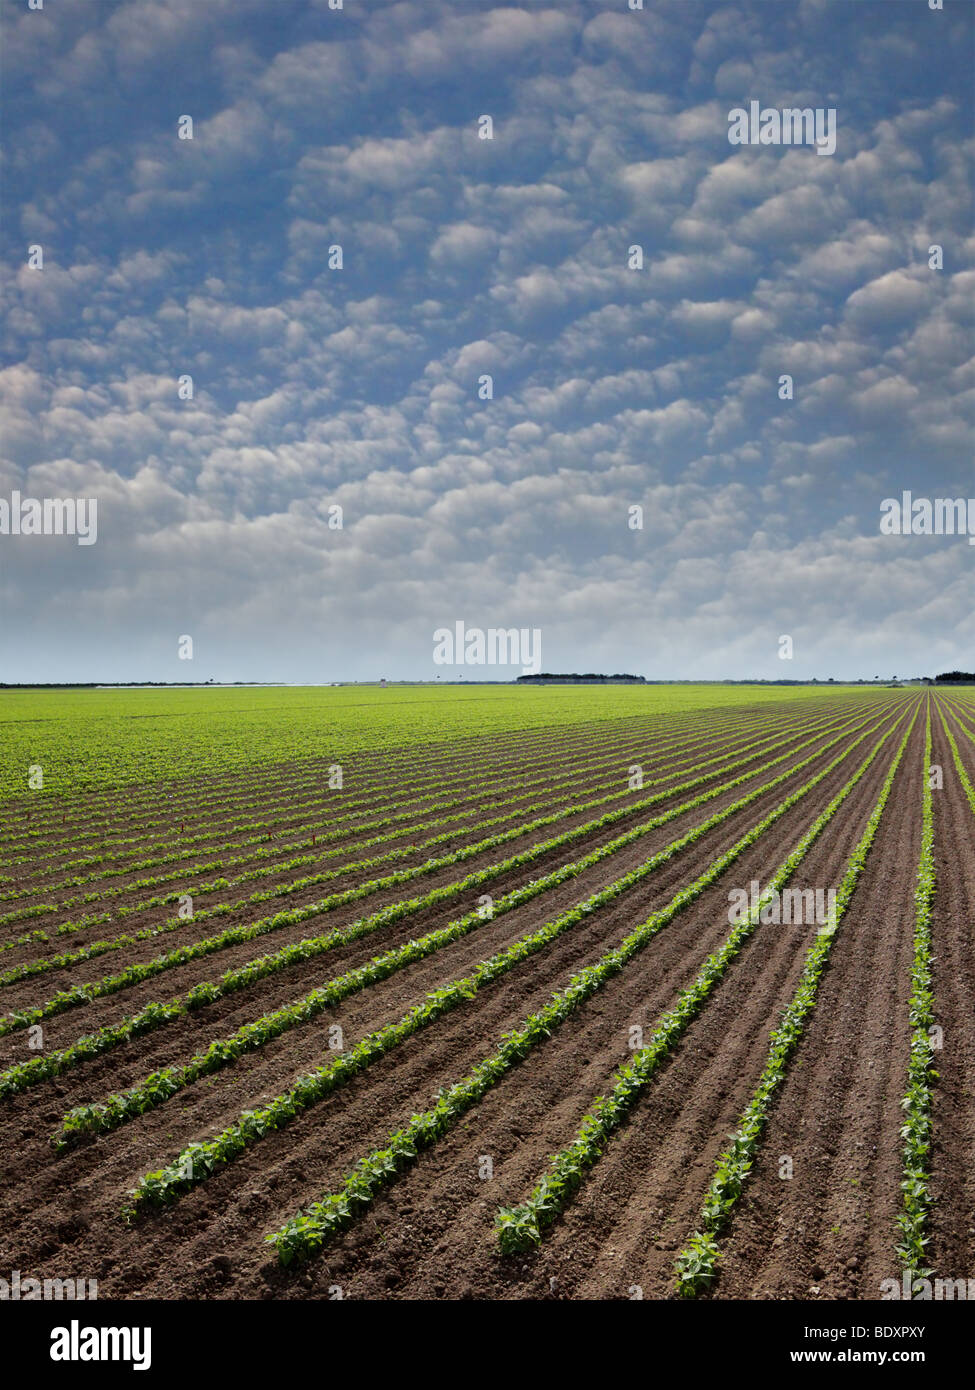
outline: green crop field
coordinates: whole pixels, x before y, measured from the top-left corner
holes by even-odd
[[[971,1026],[975,702],[968,690],[860,686],[503,686],[10,690],[0,696],[5,776],[0,855],[0,1142],[19,1181],[0,1194],[0,1269],[93,1269],[109,1297],[359,1298],[546,1297],[607,1298],[785,1298],[814,1285],[832,1299],[870,1299],[914,1273],[964,1269],[971,1144],[962,1097]]]
[[[862,687],[676,685],[575,687],[559,686],[526,687],[507,685],[435,686],[17,690],[0,691],[0,737],[5,750],[0,769],[0,800],[27,794],[30,767],[41,767],[44,793],[66,794],[156,780],[173,780],[275,762],[332,759],[379,748],[470,739],[489,734],[569,724],[595,723],[640,715],[679,715],[701,710],[820,698],[826,693],[870,693]]]

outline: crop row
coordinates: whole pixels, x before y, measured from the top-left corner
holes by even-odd
[[[975,734],[964,721],[969,720],[975,720],[975,709],[966,701],[956,700],[946,702],[957,718],[960,726],[972,741],[975,742]]]
[[[179,889],[118,908],[111,916],[116,919],[172,904],[189,892],[195,899],[249,882],[392,841],[409,834],[447,824],[453,827],[428,839],[392,849],[385,854],[362,860],[353,860],[313,880],[319,882],[415,853],[455,838],[462,833],[473,833],[525,814],[530,815],[543,808],[566,803],[558,795],[562,790],[588,783],[590,778],[584,777],[557,784],[548,788],[552,794],[525,807],[523,791],[508,800],[495,803],[495,809],[517,803],[516,809],[462,827],[452,824],[484,813],[472,808],[467,797],[445,804],[465,806],[461,813],[411,825],[350,843],[348,829],[321,838],[324,844],[329,839],[342,839],[345,843],[330,850],[281,860],[282,846],[265,856],[276,858],[275,864],[250,869],[231,878],[223,877],[199,885],[188,882],[189,875],[210,870],[222,870],[229,866],[220,861],[208,864],[187,866],[180,870],[59,904],[42,904],[0,917],[0,925],[24,918],[67,910],[81,902],[102,903],[111,898],[176,878],[183,880]],[[593,789],[603,791],[610,786],[619,786],[619,773],[612,781]],[[59,930],[59,934],[70,932],[74,924],[66,923]],[[416,816],[414,811],[397,818],[408,820]],[[243,856],[229,863],[245,862],[251,857]],[[309,880],[296,880],[300,887]],[[624,790],[616,794],[621,797],[629,793]]]
[[[975,812],[975,790],[962,761],[957,743],[944,717],[943,711],[939,711],[942,729],[946,736],[951,750],[955,768],[968,803],[974,814]]]
[[[956,704],[949,706],[956,719],[958,726],[971,742],[975,745],[975,733],[964,721],[965,718],[975,718],[975,713],[967,711],[963,717],[960,706]]]
[[[848,864],[839,888],[829,926],[820,933],[806,955],[797,988],[769,1039],[769,1052],[755,1091],[718,1161],[701,1210],[699,1225],[678,1257],[675,1265],[678,1293],[690,1298],[709,1286],[716,1276],[720,1251],[716,1240],[729,1221],[754,1164],[755,1154],[775,1095],[786,1074],[788,1063],[802,1036],[808,1016],[815,1006],[819,983],[835,937],[860,878],[886,806],[895,777],[917,719],[916,710],[889,769],[877,801]]]
[[[290,812],[294,806],[318,806],[329,799],[317,796],[296,802],[295,766],[289,765],[285,773],[285,790],[279,795],[268,797],[265,780],[260,781],[261,793],[247,802],[239,794],[217,800],[194,787],[187,804],[173,799],[170,787],[164,790],[166,815],[143,824],[138,835],[115,836],[115,847],[134,843],[138,848],[128,853],[144,853],[148,828],[163,826],[170,832],[175,821],[198,821],[205,826],[204,833],[185,840],[191,843],[212,838],[211,826],[215,813],[228,809],[238,816],[242,805],[269,808],[285,802]],[[417,769],[415,751],[407,753],[401,760],[385,760],[380,772],[369,781],[358,780],[355,787],[360,800],[349,803],[374,807],[378,793],[393,790],[399,798],[428,789],[435,798],[438,789],[470,783],[471,754],[476,752],[479,764],[490,766],[495,742],[489,741],[448,760],[447,767]],[[668,725],[657,725],[629,719],[608,737],[600,730],[601,747],[612,748],[615,739],[623,747],[640,747],[649,736],[653,748],[704,740],[711,727],[686,729],[675,736]],[[495,776],[506,780],[539,753],[558,766],[564,766],[567,755],[564,742],[551,752],[548,743],[511,744],[510,740],[500,740],[500,747],[507,756],[495,765]],[[72,844],[84,838],[96,837],[100,849],[114,841],[106,832],[106,820],[91,825],[65,843]],[[743,725],[757,725],[759,721],[754,715],[721,722],[716,732],[733,731]],[[25,837],[32,842],[33,853],[16,862],[38,863],[37,842],[44,834],[35,828]],[[319,787],[325,773],[323,762],[311,767],[310,789]],[[113,857],[100,853],[75,862],[79,866]],[[588,741],[579,747],[577,755],[585,762],[592,744]],[[280,825],[285,817],[271,822],[257,821],[257,826]],[[403,770],[415,774],[405,782],[397,781]],[[664,734],[663,743],[653,742]]]
[[[486,791],[523,778],[527,764],[535,774],[587,766],[602,754],[628,756],[646,748],[646,731],[630,729],[624,734],[600,744],[594,756],[592,745],[533,762],[526,750],[510,750],[508,758],[492,763],[487,749],[484,764],[492,771],[472,784],[470,760],[465,760],[456,772],[445,773],[443,769],[415,768],[405,782],[398,780],[398,769],[392,769],[376,784],[354,779],[355,793],[344,798],[343,808],[364,807],[362,814],[375,813],[378,793],[393,793],[399,805],[409,805],[418,800],[433,800],[440,793],[481,785]],[[248,821],[240,819],[242,810],[269,811],[283,804],[288,814],[272,820],[263,819],[252,823],[259,829],[275,828],[288,823],[297,813],[327,804],[332,798],[321,796],[321,770],[313,794],[301,799],[292,780],[282,794],[268,797],[264,790],[249,802],[238,799],[227,807],[236,816],[228,831],[248,828]],[[167,818],[141,825],[139,834],[118,842],[138,846],[125,854],[144,855],[149,827],[162,824],[171,833],[174,822],[199,821],[203,832],[193,840],[213,839],[214,810],[204,796],[191,804],[191,810],[167,805]],[[672,746],[707,742],[705,731],[652,740],[648,751],[653,755]],[[90,863],[100,863],[119,855],[99,853],[61,867],[82,867]],[[28,861],[37,865],[40,857],[35,853]],[[102,833],[99,848],[110,843]],[[741,721],[730,728],[733,733],[741,726]],[[140,867],[129,863],[122,870]]]
[[[621,747],[629,746],[634,756],[654,757],[675,746],[692,747],[703,742],[713,745],[715,737],[738,738],[741,733],[761,726],[767,730],[800,728],[809,721],[792,719],[762,722],[753,716],[717,726],[709,725],[706,732],[696,728],[652,744],[648,750],[641,751],[642,737],[634,746],[630,730]],[[184,858],[197,851],[202,844],[213,840],[212,815],[205,815],[195,803],[192,814],[199,814],[206,823],[204,832],[194,835],[183,834],[155,844],[153,857],[146,859],[146,826],[140,827],[140,833],[120,842],[137,844],[137,849],[126,852],[130,859],[140,854],[144,857],[120,866],[119,872],[131,872]],[[390,789],[388,777],[381,785],[382,790],[391,789],[398,799],[389,805],[408,805],[415,811],[416,803],[430,801],[440,804],[443,794],[455,785],[470,787],[470,767],[461,768],[454,783],[444,780],[442,773],[435,775],[421,774],[411,782],[395,784]],[[288,815],[249,823],[238,820],[225,833],[236,834],[252,826],[259,832],[235,843],[224,841],[217,849],[245,848],[266,843],[268,835],[292,829],[296,809],[307,809],[327,804],[335,798],[320,796],[296,803],[293,788],[287,798]],[[364,789],[357,785],[355,796],[341,798],[346,814],[318,823],[324,826],[335,825],[362,815],[374,814],[376,809],[376,790],[370,786]],[[100,852],[62,863],[61,868],[83,868],[119,859],[118,853],[105,854],[105,836],[99,840]],[[523,754],[505,765],[502,778],[485,779],[479,784],[486,792],[491,786],[509,780],[511,774],[524,764]],[[169,806],[167,819],[153,824],[164,824],[171,832],[174,822],[187,819],[187,812]],[[39,861],[36,849],[24,859],[36,866]],[[844,713],[833,707],[828,718],[835,718]],[[315,823],[309,822],[310,831],[316,829]],[[613,744],[603,744],[604,748],[612,749]],[[586,754],[582,767],[591,755]],[[564,752],[560,765],[565,766]]]
[[[27,795],[17,809],[37,808],[29,837],[36,837],[48,817],[54,830],[58,830],[57,818],[80,812],[85,816],[79,824],[102,840],[113,822],[160,809],[182,811],[187,806],[207,814],[240,804],[258,804],[268,799],[267,793],[281,792],[272,799],[281,800],[298,788],[316,787],[330,759],[322,753],[318,757],[289,761],[281,766],[252,767],[224,776],[216,787],[209,779],[156,783],[150,781],[100,793],[87,792],[73,801],[55,793],[42,799]],[[565,755],[565,730],[560,740],[554,731],[536,731],[524,739],[510,733],[456,740],[440,751],[440,758],[434,757],[438,776],[462,775],[473,756],[491,761],[499,751],[512,757]],[[420,755],[416,746],[377,751],[371,759],[353,759],[365,786],[378,790],[403,771],[414,771],[418,762],[430,763],[431,757]],[[648,729],[673,727],[668,722],[631,717],[592,727],[601,737],[630,732],[637,723]],[[593,737],[579,725],[569,735],[577,746],[588,747]],[[24,834],[22,827],[0,837],[2,843],[14,842]],[[257,785],[260,793],[248,803],[247,792]],[[438,751],[435,744],[424,751],[427,755]],[[169,824],[168,815],[153,824]]]
[[[37,761],[46,767],[50,792],[74,801],[110,785],[125,795],[135,783],[218,779],[246,765],[261,769],[341,749],[346,757],[374,758],[412,744],[420,757],[468,736],[474,727],[484,736],[528,737],[531,730],[561,726],[569,737],[577,726],[599,727],[634,715],[683,718],[693,710],[766,705],[796,709],[822,701],[825,691],[683,687],[669,692],[659,687],[603,687],[597,690],[521,689],[503,686],[462,689],[294,690],[123,692],[4,692],[4,738],[9,750],[0,773],[0,799],[24,793],[20,770]],[[877,692],[835,690],[831,700],[860,701]]]
[[[52,830],[69,815],[85,819],[74,821],[102,839],[113,821],[163,808],[205,805],[214,810],[237,803],[256,785],[266,789],[312,786],[321,779],[322,769],[335,758],[355,767],[379,789],[400,772],[413,770],[419,763],[436,765],[441,778],[479,758],[488,761],[512,751],[520,757],[564,756],[566,746],[585,747],[641,727],[649,733],[673,731],[681,722],[673,714],[668,717],[645,712],[555,728],[494,730],[419,746],[402,743],[365,750],[343,738],[328,740],[332,751],[292,759],[280,764],[262,762],[224,773],[215,779],[204,769],[198,777],[187,779],[185,767],[174,769],[175,777],[157,783],[143,773],[140,781],[72,796],[46,786],[42,796],[25,792],[9,803],[12,814],[31,812],[34,826],[42,828],[49,819]],[[717,711],[721,723],[754,716],[751,709]],[[14,843],[24,832],[14,821],[9,832],[0,835],[0,843]],[[707,724],[707,716],[687,714],[681,730]],[[45,761],[33,754],[25,763]]]
[[[469,934],[486,920],[479,909],[453,923],[374,958],[368,964],[331,981],[292,1004],[243,1025],[233,1036],[216,1041],[185,1065],[154,1072],[137,1085],[95,1104],[78,1107],[64,1117],[61,1133],[54,1138],[56,1147],[65,1147],[82,1134],[110,1129],[149,1109],[196,1080],[227,1065],[293,1027],[298,1026],[357,991]],[[506,970],[590,913],[615,900],[695,841],[792,773],[787,773],[728,806],[593,896],[521,942],[504,957]],[[593,866],[700,803],[700,797],[624,834],[606,845],[497,901],[490,910],[492,920]],[[437,992],[436,1007],[422,1014],[424,1024],[444,1011],[446,997],[453,1002],[472,997],[471,976]],[[414,1032],[420,1026],[414,1009],[396,1026],[398,1038]],[[489,979],[502,972],[496,956]],[[370,1058],[376,1054],[370,1043]]]
[[[519,1028],[505,1036],[497,1051],[477,1065],[467,1077],[449,1087],[431,1109],[413,1117],[407,1125],[389,1136],[385,1146],[364,1155],[339,1188],[297,1214],[267,1240],[276,1247],[280,1262],[286,1265],[306,1259],[368,1209],[377,1193],[392,1182],[413,1163],[421,1150],[429,1149],[520,1060],[610,979],[619,974],[654,936],[707,888],[791,806],[816,782],[826,775],[826,769],[808,785],[785,800],[661,910],[655,913],[597,962],[582,969],[542,1010],[529,1016]]]
[[[0,1074],[0,1097],[22,1090],[136,1036],[165,1025],[193,1010],[290,966],[381,929],[426,908],[439,905],[487,883],[509,870],[533,863],[543,850],[557,849],[619,820],[625,812],[612,810],[600,818],[485,869],[476,871],[458,882],[431,890],[418,898],[402,900],[348,926],[288,946],[225,973],[221,978],[194,986],[186,995],[166,1003],[152,1002],[135,1015],[83,1037],[67,1047],[16,1065]],[[705,792],[687,803],[672,809],[659,823],[689,810],[750,778],[748,773],[732,782]],[[757,788],[748,799],[753,799],[805,766],[845,736],[843,730],[826,746],[767,785]],[[314,914],[311,908],[276,915],[297,921]],[[11,1016],[21,1027],[37,1021],[33,1012]],[[644,827],[637,827],[621,839],[631,842],[647,831]]]
[[[283,911],[249,924],[228,928],[222,933],[173,950],[146,962],[132,964],[121,972],[63,990],[35,1009],[15,1011],[0,1018],[0,1036],[131,986],[167,970],[359,900],[383,890],[451,866],[559,820],[617,798],[612,795],[543,817],[414,867],[338,892],[305,907]],[[676,785],[531,848],[526,852],[529,862],[588,831],[596,830],[681,792],[690,790],[752,759],[745,758],[713,772]],[[98,943],[51,959],[64,966],[186,925],[179,917],[165,924],[106,943]],[[282,895],[280,890],[266,890],[236,904],[224,904],[194,915],[193,922],[233,912],[250,903]],[[737,782],[756,776],[793,756],[807,744],[820,741],[818,733],[794,749],[738,778]],[[489,877],[495,877],[500,866],[490,866]],[[461,885],[451,885],[453,897]],[[296,891],[292,885],[286,885],[284,892]],[[460,882],[471,883],[477,874]]]
[[[426,797],[409,796],[405,802],[394,802],[386,809],[395,812],[400,805],[408,806],[407,810],[362,822],[362,816],[374,814],[374,802],[365,810],[351,811],[323,822],[307,822],[303,825],[290,826],[289,830],[305,837],[295,843],[270,846],[266,835],[220,846],[223,850],[249,848],[249,853],[230,858],[229,864],[219,860],[180,866],[170,871],[128,884],[117,890],[95,893],[57,905],[47,904],[19,908],[0,917],[0,925],[69,908],[77,903],[100,903],[110,896],[127,893],[136,887],[149,887],[197,873],[223,869],[232,865],[262,859],[276,859],[279,870],[315,861],[318,856],[281,861],[290,852],[325,845],[336,840],[342,841],[356,835],[389,829],[389,835],[374,836],[360,843],[360,847],[410,833],[417,829],[416,817],[423,814],[422,801],[434,803],[430,808],[442,813],[458,807],[462,808],[454,820],[473,814],[472,805],[482,797],[495,805],[510,805],[524,798],[534,788],[543,787],[548,793],[586,781],[591,774],[638,755],[640,745],[631,745],[626,752],[617,751],[617,756],[598,761],[592,759],[581,765],[583,775],[553,784],[544,777],[519,779],[514,785],[523,789],[503,802],[497,802],[497,790],[505,785],[503,781],[491,780],[472,786],[467,783],[463,795],[446,801],[446,787]],[[130,873],[141,867],[155,867],[162,863],[174,863],[191,856],[183,849],[160,858],[145,860],[118,870],[77,877],[78,881],[102,881],[108,877]],[[718,762],[755,729],[751,726],[743,732],[739,730],[730,742],[707,761]],[[698,744],[696,739],[690,743],[662,745],[651,752],[655,759],[674,751],[683,754]],[[159,904],[166,899],[158,898],[122,910],[121,916]],[[766,729],[762,738],[751,740],[745,747],[753,747],[771,736]],[[67,923],[57,930],[59,935],[72,931],[72,923]],[[433,827],[449,818],[441,815],[439,819],[426,823]],[[811,723],[810,728],[829,723],[829,718]],[[648,762],[648,749],[639,754],[642,762]],[[714,737],[705,742],[713,749]],[[664,766],[679,766],[682,760]],[[799,731],[792,730],[791,737],[797,737]],[[345,804],[352,806],[359,804],[353,801]]]
[[[609,1138],[618,1128],[739,954],[754,932],[766,904],[788,883],[812,846],[866,772],[893,730],[884,735],[779,867],[748,914],[707,959],[691,984],[679,993],[676,1005],[657,1020],[650,1042],[618,1069],[609,1095],[597,1097],[581,1123],[573,1141],[551,1159],[549,1167],[523,1204],[499,1209],[494,1230],[503,1254],[529,1249],[541,1242],[543,1229],[555,1221],[601,1155]]]
[[[926,1278],[931,1271],[925,1268],[926,1230],[931,1199],[928,1157],[931,1143],[931,1117],[932,1087],[937,1075],[933,1062],[934,995],[932,988],[932,913],[936,884],[931,767],[932,736],[930,710],[927,721],[924,761],[921,849],[914,893],[915,915],[909,1020],[911,1031],[908,1066],[908,1083],[902,1106],[906,1116],[900,1132],[903,1143],[902,1211],[898,1219],[900,1235],[897,1253],[905,1269],[913,1272],[911,1278]]]
[[[188,875],[207,870],[222,870],[237,862],[247,862],[250,856],[242,856],[226,864],[222,861],[190,866],[100,893],[56,904],[40,904],[0,917],[0,926],[19,918],[66,910],[80,903],[104,903],[106,899],[177,878],[183,880],[183,886],[167,894],[159,895],[119,909],[115,915],[120,917],[173,903],[187,892],[202,896],[247,882],[318,862],[330,855],[347,853],[409,834],[483,814],[472,807],[470,793],[462,797],[440,804],[438,810],[443,811],[459,805],[465,809],[453,816],[439,816],[431,821],[403,827],[392,833],[382,834],[341,846],[324,854],[304,855],[246,871],[231,879],[224,878],[192,887],[185,881]],[[465,829],[464,834],[520,815],[529,814],[559,799],[557,792],[589,783],[592,773],[621,765],[618,757],[586,768],[584,775],[553,783],[546,777],[528,780],[514,795],[502,800],[490,798],[496,811],[524,802],[539,786],[546,792],[545,800],[521,806],[506,815],[499,814]],[[383,858],[398,854],[402,856],[443,842],[461,832],[454,830],[402,848]],[[369,866],[382,860],[374,859],[349,864],[335,871],[335,875]],[[695,766],[695,770],[719,761],[728,754],[726,749]],[[745,745],[740,753],[768,742],[768,734]],[[674,774],[669,770],[647,785],[658,785]],[[619,783],[621,773],[617,772],[616,778],[596,790],[603,790]],[[345,830],[321,839],[348,838],[349,831]],[[395,819],[412,819],[416,814],[415,808]],[[280,855],[286,847],[278,847],[272,854]],[[629,794],[629,788],[617,793],[621,797]],[[670,767],[679,767],[684,760],[679,760]]]
[[[342,799],[344,814],[316,824],[327,825],[350,819],[357,806],[361,816],[375,813],[378,790],[395,793],[395,804],[413,806],[422,801],[435,802],[451,789],[482,786],[486,796],[493,788],[517,781],[525,766],[524,756],[513,755],[509,761],[492,767],[492,775],[472,784],[469,763],[450,777],[424,770],[403,784],[388,777],[377,785],[355,783],[355,794]],[[296,816],[333,803],[337,798],[320,794],[298,799],[293,786],[281,796],[255,798],[254,806],[265,812],[283,803],[288,813],[271,819],[241,820],[242,802],[230,803],[235,819],[223,832],[232,836],[250,830],[261,832],[237,843],[225,842],[215,848],[240,848],[265,842],[267,832],[290,828]],[[192,819],[189,814],[172,805],[166,818],[142,824],[139,834],[122,839],[106,854],[107,838],[100,839],[100,852],[58,865],[59,869],[83,868],[127,857],[145,856],[148,828],[164,825],[171,835],[174,823]],[[179,836],[176,841],[160,846],[165,850],[177,845],[176,853],[159,854],[120,865],[112,874],[130,873],[160,863],[167,863],[195,849],[201,842],[214,840],[213,812],[204,805],[193,803],[192,820],[199,819],[203,827],[200,834]],[[627,757],[645,746],[641,735],[635,742],[632,733],[621,745]],[[580,750],[578,766],[585,767],[593,760],[591,750]],[[25,859],[36,867],[43,860],[36,851]],[[119,845],[135,844],[138,848],[119,853]],[[565,768],[567,760],[564,753],[558,766]],[[47,857],[58,858],[57,852]]]

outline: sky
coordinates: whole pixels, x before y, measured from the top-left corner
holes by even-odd
[[[887,678],[975,668],[975,548],[965,535],[882,534],[884,499],[975,496],[975,241],[972,219],[974,4],[965,0],[769,0],[612,0],[501,6],[461,0],[110,0],[3,0],[4,293],[0,367],[0,499],[33,498],[97,501],[95,543],[67,534],[0,534],[0,681],[511,679],[523,665],[437,664],[437,630],[526,629],[546,671],[630,671],[654,679]],[[751,104],[835,112],[835,153],[800,144],[731,144],[729,114]]]

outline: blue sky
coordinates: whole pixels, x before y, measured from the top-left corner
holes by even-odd
[[[455,625],[539,628],[545,670],[629,670],[655,678],[906,676],[974,663],[975,549],[961,536],[881,536],[880,502],[904,489],[929,498],[973,495],[975,239],[971,218],[973,7],[969,0],[873,0],[646,1],[523,4],[298,0],[103,0],[3,0],[5,209],[0,496],[97,498],[98,542],[80,547],[72,536],[0,536],[4,680],[434,678],[433,631]],[[729,144],[728,112],[754,99],[766,107],[836,108],[837,150]],[[178,660],[180,636],[194,637],[194,661]],[[176,138],[180,116],[193,117],[193,141]],[[27,267],[28,246],[43,247],[43,270]],[[793,637],[794,660],[778,659],[780,635]],[[929,268],[929,245],[943,246],[944,269]],[[778,398],[783,373],[794,377],[794,400]],[[630,246],[643,247],[643,270],[627,267]],[[193,400],[177,396],[182,374],[193,376]],[[494,399],[478,399],[482,375],[493,377]],[[493,118],[493,140],[478,138],[480,116]],[[342,270],[327,268],[332,245],[342,245]],[[643,530],[629,528],[631,506],[643,507]]]

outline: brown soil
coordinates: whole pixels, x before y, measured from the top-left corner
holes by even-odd
[[[0,1196],[0,1265],[34,1275],[96,1277],[102,1297],[326,1298],[337,1283],[347,1298],[626,1298],[637,1284],[648,1298],[670,1297],[673,1258],[693,1224],[716,1157],[762,1069],[769,1027],[791,995],[814,927],[759,927],[536,1255],[508,1261],[497,1256],[491,1229],[495,1208],[522,1198],[626,1056],[630,1025],[653,1023],[728,932],[728,889],[766,880],[871,749],[875,734],[791,809],[613,979],[507,1076],[331,1249],[298,1273],[279,1270],[261,1239],[308,1201],[334,1189],[357,1159],[496,1047],[499,1038],[682,888],[861,733],[857,728],[839,743],[461,1007],[400,1045],[348,1085],[254,1147],[168,1210],[127,1229],[118,1216],[126,1191],[140,1175],[279,1092],[327,1054],[328,1027],[341,1024],[345,1045],[400,1016],[426,994],[619,877],[694,826],[791,765],[781,764],[738,788],[679,816],[580,875],[302,1025],[118,1130],[57,1158],[47,1141],[68,1108],[129,1085],[386,949],[454,919],[473,906],[462,896],[271,978],[0,1103],[5,1163]],[[904,1083],[913,893],[919,839],[922,726],[919,719],[865,872],[833,948],[816,1007],[779,1095],[748,1191],[729,1233],[718,1297],[806,1297],[816,1275],[822,1297],[865,1297],[889,1270],[890,1226],[899,1198],[898,1106]],[[971,1265],[972,1188],[971,948],[958,926],[971,921],[975,884],[970,809],[960,793],[946,743],[936,729],[935,758],[946,766],[944,799],[936,802],[939,881],[936,953],[945,957],[935,982],[947,1037],[933,1166],[940,1197],[934,1240],[961,1277]],[[50,1049],[287,943],[357,918],[519,851],[515,840],[486,855],[183,967],[45,1022],[44,1047]],[[709,735],[713,751],[741,742],[762,711],[742,710],[720,730],[705,716],[655,728],[630,720],[570,742],[580,770],[614,748],[634,762],[639,741],[668,743],[663,767]],[[900,732],[891,738],[799,868],[795,887],[836,887],[888,770]],[[66,984],[93,979],[185,940],[178,933],[0,991],[3,1009],[35,1005]],[[496,740],[499,766],[521,756],[522,775],[568,776],[553,736]],[[645,812],[487,885],[495,897],[589,851],[647,817]],[[836,724],[867,707],[831,701],[788,706],[796,739],[827,713]],[[217,919],[206,933],[322,896],[330,887]],[[234,781],[255,800],[287,785],[287,768]],[[119,808],[119,825],[151,817],[166,798],[149,787],[136,808]],[[0,1039],[0,1065],[27,1059],[27,1034]],[[430,766],[462,780],[464,767],[445,750],[424,750]],[[792,1183],[777,1178],[778,1155],[794,1158]],[[529,845],[591,815],[525,838]],[[492,1158],[493,1178],[477,1176],[482,1155]],[[370,817],[396,795],[387,782]],[[658,814],[705,787],[655,805]],[[885,730],[906,706],[892,699]],[[796,762],[834,735],[827,731]],[[783,708],[766,725],[772,738]]]
[[[408,883],[383,889],[367,897],[163,972],[142,982],[45,1020],[45,1047],[63,1047],[79,1035],[130,1015],[154,999],[168,999],[198,983],[293,942],[349,924],[389,904],[450,883],[593,818],[592,812],[576,815]],[[152,959],[163,951],[243,923],[253,922],[279,910],[317,901],[332,888],[306,889],[282,899],[247,905],[232,915],[141,942],[125,950],[80,962],[69,970],[18,980],[0,991],[5,1013],[51,998],[68,977],[72,984],[100,979],[132,962]],[[411,939],[468,911],[473,904],[460,896],[447,903],[421,909],[394,926],[388,926],[347,946],[338,946],[313,962],[296,964],[233,998],[251,1000],[283,987],[287,999],[371,957],[375,952]],[[750,781],[662,825],[638,842],[588,871],[585,879],[559,888],[563,908],[610,882],[712,814],[791,767],[788,760],[765,774],[758,767]],[[485,887],[496,898],[570,860],[577,859],[649,818],[644,812],[617,822],[564,849],[549,850],[521,868],[507,871]],[[761,815],[752,811],[769,809],[812,774],[804,768],[720,828],[730,843]],[[0,1066],[23,1060],[27,1035],[21,1030],[0,1038]],[[700,794],[709,784],[664,799],[651,808],[656,816]],[[794,761],[800,761],[836,735],[836,729],[800,753]],[[863,731],[858,729],[829,751],[828,761]],[[680,867],[667,866],[680,882]],[[621,805],[644,794],[637,791]],[[728,776],[712,780],[719,786]]]
[[[374,794],[335,838],[314,851],[306,845],[309,834],[325,835],[336,817],[347,814],[345,802],[330,814],[325,806],[302,808],[291,801],[291,814],[281,818],[269,834],[261,833],[257,845],[239,844],[254,837],[254,832],[236,833],[241,817],[237,812],[212,825],[207,844],[194,846],[182,868],[177,861],[159,863],[158,872],[179,872],[180,892],[222,876],[233,877],[253,864],[268,868],[295,855],[337,850],[377,834],[390,835],[387,843],[345,856],[354,860],[451,828],[435,826],[415,833],[412,827],[436,819],[447,802],[459,802],[450,809],[453,815],[465,814],[472,825],[493,815],[499,802],[512,801],[496,814],[510,814],[515,824],[519,806],[534,805],[548,796],[554,806],[586,799],[598,787],[612,792],[625,782],[625,769],[635,760],[654,768],[654,778],[674,768],[674,775],[714,755],[723,744],[699,738],[679,745],[641,741],[593,746],[580,758],[533,762],[528,778],[522,762],[508,776],[500,776],[493,766],[485,778],[482,766],[467,765],[451,782],[434,780],[436,795],[431,799],[428,780],[423,783],[426,800],[420,803],[406,785],[384,786],[381,797]],[[77,887],[65,885],[63,873],[48,886],[46,869],[37,881],[25,872],[16,875],[18,889],[30,888],[32,896],[9,900],[0,916],[0,932],[13,937],[34,923],[3,922],[4,914],[37,901],[50,902],[107,891],[117,894],[104,903],[112,913],[150,898],[154,892],[174,891],[172,882],[150,889],[134,881],[156,873],[157,869],[139,869],[116,875],[81,867],[87,881]],[[45,915],[39,923],[48,931],[100,906],[78,905]],[[759,730],[735,732],[728,745],[731,749],[745,746],[758,737],[770,742],[776,735]],[[232,855],[244,857],[240,866],[193,872],[194,863],[220,861]],[[408,814],[402,826],[382,826],[372,832],[372,824],[390,814]],[[341,865],[344,860],[336,853],[320,863],[320,869]],[[359,787],[351,787],[349,806],[362,803]],[[138,857],[151,857],[153,850],[146,842],[139,845]],[[240,887],[245,894],[271,879]],[[290,849],[290,841],[306,843],[303,849]],[[314,864],[301,869],[303,873],[315,872]],[[282,869],[281,878],[295,877]],[[174,852],[164,845],[159,853]]]

